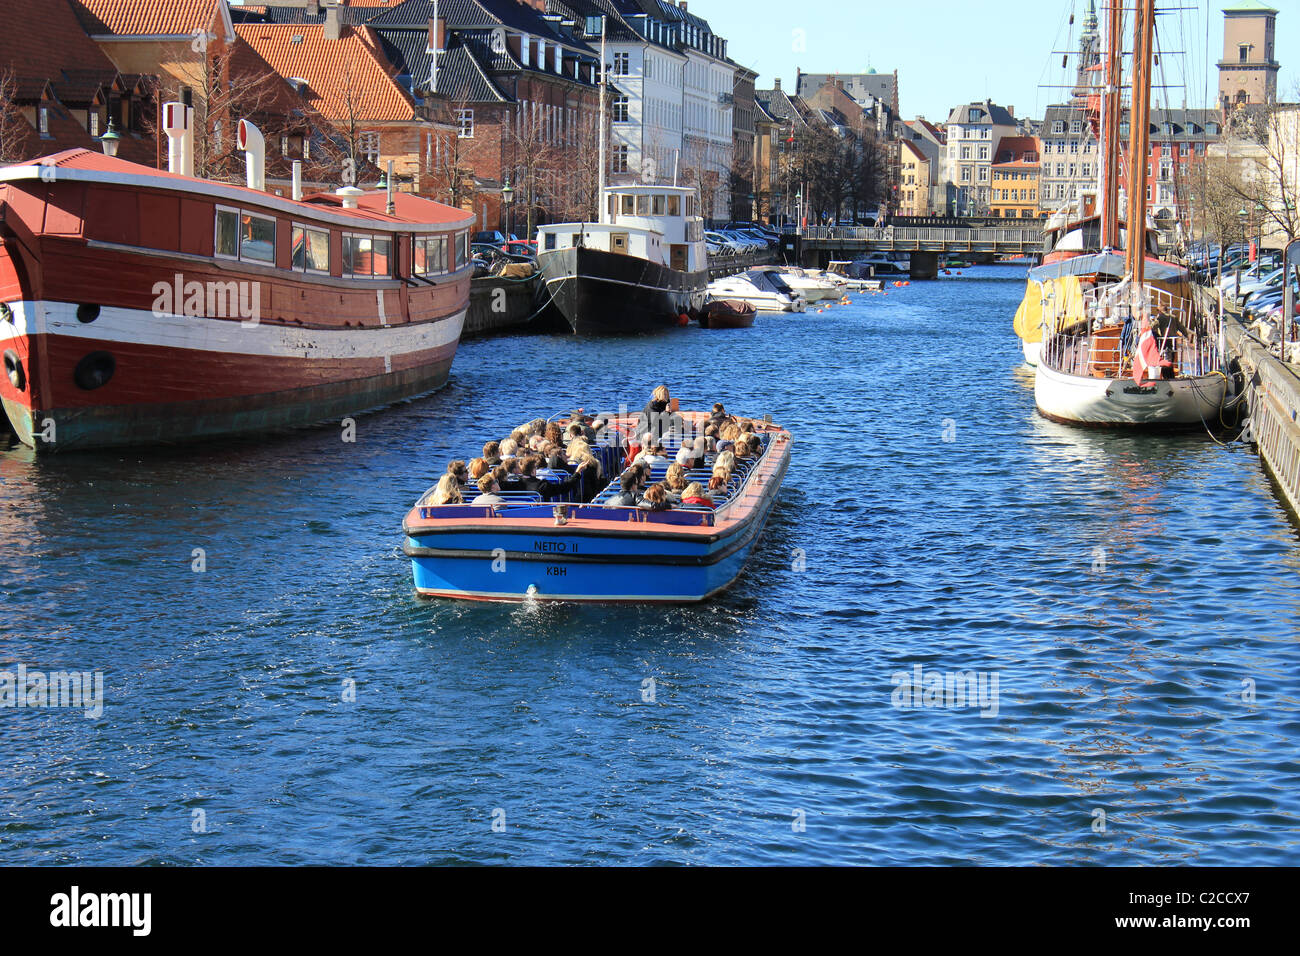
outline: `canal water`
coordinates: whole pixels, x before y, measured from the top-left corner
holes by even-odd
[[[985,266],[819,313],[760,319],[751,330],[682,330],[649,339],[589,341],[535,334],[467,343],[444,393],[356,421],[355,442],[333,427],[256,442],[32,462],[22,451],[0,456],[0,669],[102,671],[104,711],[96,720],[75,709],[0,709],[0,864],[403,864],[452,862],[691,864],[1294,864],[1300,833],[1300,650],[1296,641],[1300,543],[1249,449],[1199,437],[1143,438],[1078,431],[1038,419],[1010,325],[1024,270]],[[796,436],[793,463],[765,538],[734,588],[704,606],[603,608],[426,603],[414,598],[398,535],[403,513],[446,465],[526,419],[570,408],[638,408],[662,381],[690,408],[715,402],[787,424]]]

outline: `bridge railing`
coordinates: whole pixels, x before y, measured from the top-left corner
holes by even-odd
[[[1015,245],[1036,248],[1042,247],[1044,237],[1040,225],[1031,227],[975,228],[856,227],[812,227],[805,231],[804,239],[860,241],[890,245],[894,248],[922,248],[938,246],[957,248],[973,247],[979,245]]]

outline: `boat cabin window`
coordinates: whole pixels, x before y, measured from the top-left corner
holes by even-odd
[[[639,216],[648,216],[650,208],[650,197],[646,195],[638,195],[636,198],[636,214]]]
[[[608,214],[612,217],[617,214],[617,196],[611,193],[608,197],[607,209],[608,207]]]
[[[275,263],[275,219],[217,206],[216,213],[214,248],[215,254],[220,257],[256,262]]]
[[[621,197],[621,213],[624,215],[633,215],[635,206],[635,197],[630,194],[623,194]]]
[[[661,195],[653,195],[652,214],[656,216],[663,216],[665,212],[665,197]]]
[[[391,237],[353,234],[343,234],[343,273],[352,277],[363,278],[389,278],[391,274],[391,259],[392,241]]]
[[[557,234],[553,233],[544,233],[544,250],[554,250],[556,247]],[[611,196],[611,206],[614,204]]]
[[[685,206],[687,216],[695,216],[695,199],[694,195],[687,195]]]
[[[675,195],[671,195],[667,197],[667,203],[668,215],[672,217],[680,216],[680,197]]]
[[[467,230],[456,234],[456,269],[458,270],[465,267],[469,263],[470,257],[469,251],[470,243],[470,234]]]
[[[292,264],[295,271],[329,273],[329,230],[308,227],[295,223],[292,227]]]
[[[418,236],[413,238],[414,273],[422,275],[443,274],[449,271],[447,257],[447,236]]]

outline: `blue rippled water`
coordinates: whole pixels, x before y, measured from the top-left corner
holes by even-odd
[[[0,709],[0,863],[456,863],[1282,864],[1300,859],[1300,652],[1296,639],[1300,544],[1250,449],[1195,437],[1157,438],[1084,433],[1038,419],[1009,320],[1022,290],[1022,270],[988,266],[818,314],[760,319],[752,330],[682,332],[619,342],[529,334],[466,344],[448,386],[440,395],[361,419],[351,445],[333,427],[217,447],[32,461],[19,451],[0,457],[0,666],[104,671],[106,705],[99,720],[68,710]],[[771,414],[796,434],[795,454],[778,509],[744,575],[720,600],[684,609],[483,606],[417,601],[399,548],[401,515],[446,464],[525,419],[572,407],[638,406],[661,380],[690,408],[725,399],[730,409]],[[998,690],[983,706],[903,706],[899,677],[975,671]],[[206,572],[192,571],[195,548],[206,553]]]

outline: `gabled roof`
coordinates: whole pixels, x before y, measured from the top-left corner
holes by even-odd
[[[900,141],[904,149],[911,152],[918,160],[929,163],[930,159],[922,150],[911,141],[905,139]]]
[[[75,12],[78,8],[67,0],[3,0],[0,4],[0,65],[7,66],[17,78],[26,76],[49,78],[64,65],[114,75],[118,72],[107,56],[84,30]]]
[[[1000,139],[994,152],[994,165],[1027,163],[1031,165],[1036,165],[1036,161],[1031,161],[1024,158],[1027,154],[1039,154],[1039,143],[1034,137],[1018,136],[1005,136]]]
[[[793,100],[784,90],[776,89],[769,90],[755,90],[755,101],[778,123],[789,122],[801,127],[806,125],[803,114]]]
[[[72,0],[78,10],[78,15],[86,32],[93,36],[193,36],[199,31],[217,33],[229,41],[233,38],[231,17],[225,0]]]
[[[231,19],[236,23],[277,23],[288,24],[323,23],[327,16],[323,7],[313,14],[304,6],[285,7],[245,4],[230,7]],[[402,0],[361,0],[361,2],[350,2],[337,8],[340,23],[358,25],[377,15],[395,7]]]
[[[305,79],[304,97],[309,105],[331,121],[342,121],[352,113],[363,122],[400,122],[413,120],[416,114],[414,102],[389,73],[374,32],[368,27],[344,27],[338,40],[326,40],[321,24],[241,24],[236,28],[239,36],[281,77]]]

